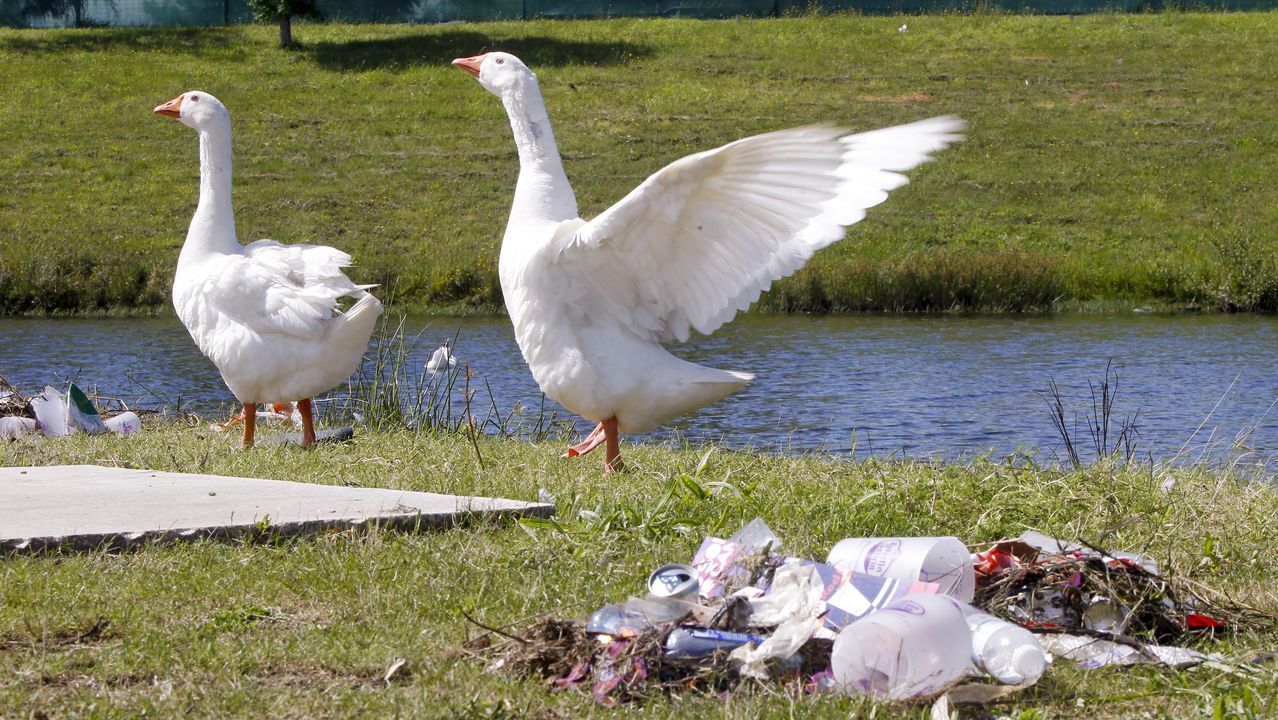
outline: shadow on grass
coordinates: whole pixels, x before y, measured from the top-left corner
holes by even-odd
[[[0,50],[28,53],[51,53],[81,51],[90,52],[101,52],[125,50],[136,51],[159,51],[200,56],[207,53],[222,52],[237,46],[243,46],[251,42],[240,28],[175,27],[171,28],[96,28],[88,29],[28,32],[0,40]]]
[[[303,49],[318,66],[331,71],[346,72],[376,69],[405,70],[416,67],[445,65],[455,58],[474,55],[493,50],[503,50],[517,55],[531,67],[559,66],[573,64],[610,65],[623,63],[650,53],[649,46],[621,41],[574,41],[540,37],[503,38],[468,30],[423,34],[406,37],[340,42],[317,42]]]

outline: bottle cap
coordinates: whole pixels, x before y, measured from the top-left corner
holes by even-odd
[[[1040,647],[1020,646],[1013,651],[1009,671],[1004,676],[999,678],[1003,682],[1010,684],[1019,684],[1029,681],[1035,681],[1042,675],[1046,668],[1046,659]]]

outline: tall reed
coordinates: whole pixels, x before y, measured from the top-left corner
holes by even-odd
[[[433,348],[422,346],[424,329],[410,335],[404,316],[391,317],[388,312],[379,325],[360,367],[342,390],[333,394],[323,405],[325,419],[331,421],[355,421],[377,430],[407,429],[419,433],[463,433],[474,437],[479,434],[527,439],[534,442],[566,436],[572,429],[571,422],[560,416],[543,395],[535,415],[518,403],[503,412],[482,370],[460,361],[432,372],[425,366]],[[457,353],[460,337],[459,330],[449,343],[452,352]]]

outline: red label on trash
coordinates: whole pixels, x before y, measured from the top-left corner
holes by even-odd
[[[1195,613],[1188,613],[1185,617],[1187,627],[1191,629],[1208,629],[1224,627],[1226,623],[1211,617]]]

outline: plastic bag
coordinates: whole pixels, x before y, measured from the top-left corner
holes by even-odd
[[[51,386],[46,386],[43,392],[32,399],[30,404],[45,436],[50,437],[59,437],[68,435],[71,431],[67,423],[67,406],[64,396]]]

